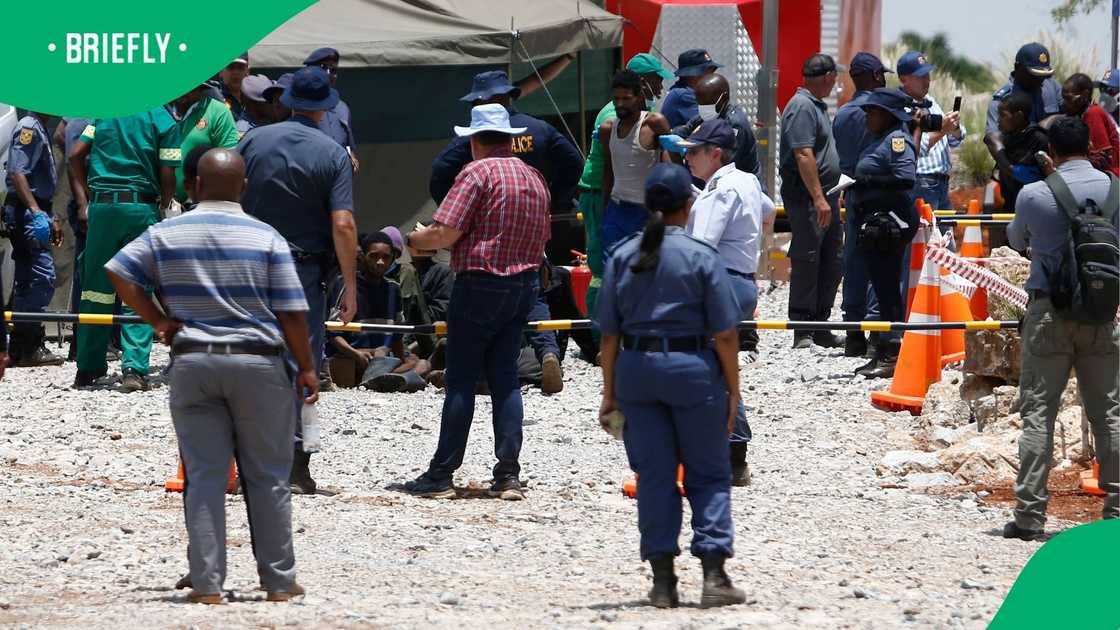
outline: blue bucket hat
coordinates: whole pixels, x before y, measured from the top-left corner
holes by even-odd
[[[688,77],[701,76],[709,69],[717,69],[723,66],[713,61],[709,53],[704,49],[688,49],[678,56],[678,68],[674,73],[680,77]]]
[[[501,70],[482,72],[474,76],[471,91],[459,100],[466,102],[473,102],[481,100],[487,100],[495,96],[509,94],[514,100],[520,96],[521,90],[510,83],[507,73]]]
[[[925,54],[917,51],[910,51],[901,56],[896,65],[897,75],[902,76],[906,75],[923,76],[927,75],[936,67],[929,63]]]
[[[692,194],[692,177],[688,170],[682,165],[670,163],[659,163],[651,171],[645,182],[645,188],[647,192],[660,188],[669,192],[674,201],[679,202],[688,199]]]
[[[871,107],[882,109],[887,111],[893,115],[901,122],[909,122],[912,118],[912,114],[914,110],[913,99],[904,92],[896,88],[877,88],[867,96],[861,107],[865,109]]]
[[[332,109],[339,101],[338,91],[330,86],[330,80],[327,72],[316,66],[307,66],[296,71],[292,76],[291,84],[286,88],[280,98],[280,102],[291,109],[299,111],[320,111]]]

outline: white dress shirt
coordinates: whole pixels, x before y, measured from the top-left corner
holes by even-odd
[[[751,274],[757,272],[763,220],[775,211],[773,201],[762,192],[760,183],[755,175],[738,170],[733,162],[716,171],[694,202],[686,229],[691,235],[716,247],[725,267],[738,273]]]

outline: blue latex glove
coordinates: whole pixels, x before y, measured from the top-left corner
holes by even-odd
[[[1043,180],[1041,169],[1038,166],[1032,165],[1019,164],[1013,166],[1012,172],[1015,179],[1024,185]]]
[[[44,212],[33,212],[29,209],[25,210],[28,214],[25,230],[26,235],[30,238],[38,242],[42,247],[50,247],[51,227],[51,218]]]
[[[659,142],[664,150],[682,155],[686,154],[687,149],[679,144],[684,139],[680,136],[675,134],[659,135]]]

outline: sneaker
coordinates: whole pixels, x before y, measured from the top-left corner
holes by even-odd
[[[744,352],[744,363],[750,364],[758,362],[760,356],[758,350],[749,350]]]
[[[488,491],[488,495],[492,497],[497,497],[503,500],[510,501],[519,501],[525,499],[524,491],[517,477],[508,477],[500,480],[495,480]]]
[[[1037,540],[1043,536],[1043,530],[1039,529],[1038,530],[1026,529],[1019,527],[1013,520],[1004,526],[1002,534],[1004,538],[1011,539],[1019,539],[1025,541],[1032,541]]]
[[[456,494],[450,478],[441,480],[432,477],[427,471],[414,480],[404,483],[404,489],[409,493],[422,498],[443,499],[455,498]]]
[[[104,369],[100,371],[86,371],[78,370],[72,388],[79,389],[84,389],[93,387],[99,379],[106,375],[107,371]]]
[[[125,371],[119,389],[123,393],[131,393],[141,391],[147,391],[149,387],[146,377],[138,372],[130,369]]]
[[[52,366],[62,365],[66,360],[62,357],[52,353],[43,345],[41,345],[30,354],[21,355],[13,364],[12,367],[29,367]]]
[[[843,347],[845,344],[845,338],[827,331],[818,331],[813,333],[812,342],[817,345],[824,348],[834,348]]]
[[[445,374],[444,370],[433,370],[428,375],[427,380],[429,384],[439,389],[445,389]]]
[[[544,394],[552,394],[559,393],[563,388],[563,378],[561,366],[558,357],[554,354],[549,353],[545,355],[542,361],[542,374],[541,389]]]
[[[809,335],[803,335],[795,334],[793,345],[793,349],[809,349],[813,344],[813,338]]]
[[[365,388],[382,393],[391,393],[403,391],[407,384],[406,380],[404,375],[395,373],[386,373],[378,376],[362,384]]]

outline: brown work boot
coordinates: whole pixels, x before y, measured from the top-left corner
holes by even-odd
[[[549,353],[544,356],[542,362],[542,374],[541,389],[544,394],[553,394],[558,393],[563,390],[563,377],[562,370],[559,359],[555,354]]]
[[[32,352],[27,354],[23,354],[16,359],[12,366],[20,368],[29,367],[52,366],[62,365],[66,360],[62,357],[54,354],[47,350],[44,345],[41,345]]]
[[[187,601],[190,603],[195,603],[211,605],[223,604],[221,593],[208,594],[199,592],[192,589],[187,596]]]
[[[741,604],[746,601],[746,595],[744,591],[733,586],[724,569],[725,557],[720,555],[709,555],[701,557],[704,576],[701,603],[701,607],[705,608]]]
[[[296,448],[292,468],[290,475],[290,490],[292,494],[301,494],[312,495],[316,494],[317,486],[309,471],[310,454],[305,452],[302,449]]]
[[[305,595],[305,589],[294,581],[287,589],[280,591],[267,591],[266,600],[270,602],[286,602],[295,597]]]
[[[146,376],[134,370],[126,369],[122,378],[121,384],[119,389],[123,393],[131,393],[141,391],[147,391],[149,387]]]

